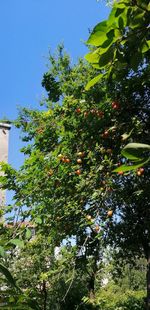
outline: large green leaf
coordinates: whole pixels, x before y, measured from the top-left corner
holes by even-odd
[[[87,42],[89,44],[90,44],[94,46],[101,46],[107,39],[106,33],[99,31],[96,32],[92,34],[94,35],[91,35]]]
[[[143,12],[141,12],[134,17],[130,26],[132,28],[130,29],[135,29],[141,27],[142,23],[143,25],[144,16],[145,12],[141,11]]]
[[[112,171],[114,172],[121,172],[119,171],[125,172],[135,170],[145,165],[149,160],[149,159],[145,161],[141,161],[136,164],[132,165],[122,165],[117,168]]]
[[[100,54],[99,64],[99,68],[102,68],[109,64],[109,61],[110,63],[113,59],[114,55],[114,48],[112,45],[106,52],[101,55]]]
[[[17,239],[12,239],[9,241],[12,245],[13,244],[21,248],[25,247],[24,246],[24,244],[23,240]]]
[[[99,46],[103,44],[103,43],[107,38],[106,34],[107,26],[107,22],[105,21],[102,22],[96,25],[91,34],[87,42],[87,44],[89,44],[95,46]]]
[[[98,49],[93,52],[89,53],[85,55],[85,58],[88,62],[94,64],[92,63],[97,63],[98,65],[99,59],[100,55],[99,57],[99,51],[101,50]]]
[[[122,14],[124,12],[125,6],[121,8],[119,6],[116,10],[115,15],[116,18]]]
[[[100,74],[98,75],[88,82],[85,88],[85,90],[88,90],[98,82],[104,75],[105,74]]]
[[[147,156],[147,152],[150,152],[150,145],[146,144],[138,143],[130,143],[126,145],[122,151],[121,154],[125,157],[129,159],[134,161],[139,160],[141,160]]]
[[[7,268],[1,264],[0,265],[0,271],[6,278],[9,284],[15,288],[17,288],[16,282]]]
[[[5,255],[5,251],[3,247],[1,245],[0,248],[0,256],[4,257]]]

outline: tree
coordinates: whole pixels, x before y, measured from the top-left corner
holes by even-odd
[[[87,43],[94,46],[92,51],[85,57],[94,67],[100,70],[100,74],[88,83],[86,87],[87,90],[105,76],[107,80],[107,89],[114,99],[114,105],[115,110],[119,110],[117,126],[118,132],[123,127],[128,128],[122,138],[130,142],[128,146],[123,145],[124,149],[122,153],[128,160],[123,159],[124,164],[113,171],[123,174],[127,171],[126,176],[117,184],[120,188],[119,192],[116,191],[116,206],[118,217],[112,225],[111,233],[115,232],[112,236],[112,243],[120,248],[123,256],[130,260],[133,259],[135,253],[138,255],[144,253],[147,260],[147,309],[150,309],[150,252],[149,247],[150,241],[149,220],[149,194],[148,190],[149,182],[149,167],[143,168],[141,166],[148,162],[149,158],[149,129],[147,121],[149,121],[149,79],[148,81],[149,71],[150,43],[149,39],[150,35],[149,28],[150,10],[149,1],[127,1],[117,1],[114,3],[108,20],[98,24],[91,33]],[[141,182],[137,182],[135,174],[142,178]],[[129,173],[129,171],[136,168],[136,173]],[[136,162],[133,167],[131,164],[132,160]],[[138,144],[132,144],[132,142],[141,142]],[[115,196],[112,201],[115,202]],[[116,146],[118,141],[115,141]],[[148,145],[141,145],[145,143]]]
[[[105,90],[104,86],[95,93],[91,90],[87,95],[84,90],[87,76],[92,77],[93,71],[81,59],[76,66],[71,66],[69,59],[60,46],[58,60],[51,56],[50,60],[52,65],[48,73],[44,75],[42,83],[48,91],[48,97],[45,101],[46,111],[22,109],[16,123],[16,127],[21,127],[24,135],[22,140],[29,143],[21,150],[27,156],[23,165],[17,172],[8,165],[1,164],[5,174],[1,179],[4,188],[13,189],[14,193],[15,206],[9,206],[6,212],[12,212],[12,216],[6,218],[13,223],[8,229],[8,241],[14,251],[16,246],[26,247],[21,252],[25,258],[22,262],[24,266],[24,281],[18,280],[20,286],[26,290],[29,285],[28,277],[29,271],[30,252],[26,243],[29,236],[29,230],[25,223],[30,220],[35,230],[37,240],[41,238],[43,244],[42,249],[39,241],[32,265],[34,270],[38,267],[38,272],[31,289],[31,297],[36,297],[42,307],[39,289],[41,273],[48,277],[53,269],[52,259],[57,266],[54,250],[56,246],[61,247],[64,239],[75,238],[74,262],[76,273],[71,283],[68,280],[67,300],[73,287],[80,283],[79,279],[84,275],[83,281],[85,288],[82,293],[79,299],[88,293],[91,299],[94,297],[95,279],[101,260],[103,250],[101,239],[102,232],[99,225],[100,219],[98,212],[98,205],[94,206],[94,200],[95,184],[93,184],[93,178],[98,167],[94,162],[93,152],[97,151],[98,145],[95,145],[94,133],[95,129],[91,123],[92,118],[97,129],[101,131],[101,125],[104,121],[103,110],[98,106],[100,98],[105,102]],[[20,270],[18,264],[19,256],[16,263],[15,251],[13,252],[14,260],[10,259],[10,266],[16,277],[20,277]],[[99,189],[99,169],[94,182]],[[58,282],[63,283],[62,292],[65,296],[64,288],[65,284],[62,275]],[[53,291],[57,286],[57,277],[55,277]],[[46,261],[50,262],[49,270],[47,270]],[[47,251],[51,244],[51,254]],[[57,306],[61,307],[60,299]],[[93,101],[93,109],[90,108]],[[84,103],[84,109],[80,108]],[[15,272],[17,266],[19,272]],[[97,161],[99,162],[97,152]],[[44,265],[40,266],[42,261]],[[50,283],[48,278],[46,282]],[[47,300],[44,310],[47,305]]]
[[[101,267],[104,248],[111,244],[118,249],[118,253],[131,261],[130,257],[134,260],[143,254],[148,258],[147,254],[149,249],[149,206],[148,202],[149,168],[140,168],[132,173],[119,169],[118,173],[113,173],[114,169],[125,162],[121,155],[121,151],[127,142],[132,142],[136,140],[149,143],[148,127],[149,121],[149,104],[148,97],[150,89],[146,78],[149,74],[149,65],[143,66],[136,72],[130,72],[126,67],[116,80],[107,80],[105,75],[89,90],[85,90],[86,83],[98,73],[81,59],[77,65],[72,66],[68,57],[60,46],[57,58],[50,56],[51,67],[43,78],[42,84],[48,92],[48,97],[43,102],[45,109],[38,110],[21,109],[16,125],[23,131],[23,141],[28,142],[22,150],[26,157],[24,163],[17,172],[8,165],[1,165],[5,174],[0,178],[4,188],[14,190],[15,209],[17,218],[21,221],[30,220],[35,228],[37,238],[42,235],[45,244],[47,239],[52,247],[51,257],[55,258],[54,251],[56,246],[61,247],[64,240],[75,240],[74,256],[75,266],[79,276],[84,275],[83,283],[86,283],[85,291],[90,299],[90,307],[95,307],[91,302],[94,298],[95,290],[95,281],[97,274]],[[16,243],[26,239],[26,227],[22,228],[18,224],[16,229],[9,230],[9,236],[14,248]],[[43,272],[47,274],[46,265],[39,268],[39,273]],[[11,220],[16,222],[16,218],[13,213]],[[70,283],[66,292],[70,292]],[[145,215],[145,205],[148,209]],[[9,210],[15,210],[13,206]],[[41,260],[45,261],[41,256]]]

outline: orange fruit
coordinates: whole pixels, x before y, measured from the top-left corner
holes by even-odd
[[[82,174],[81,173],[81,170],[79,169],[74,172],[78,175]]]
[[[113,214],[113,210],[109,210],[107,213],[107,214],[110,218]]]

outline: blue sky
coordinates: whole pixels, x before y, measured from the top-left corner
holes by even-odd
[[[42,76],[46,69],[47,58],[49,49],[53,52],[59,43],[63,42],[67,51],[71,56],[73,62],[76,62],[77,58],[86,54],[87,50],[83,43],[88,37],[88,29],[91,29],[100,21],[108,17],[109,9],[105,4],[105,1],[101,0],[98,2],[95,0],[42,0],[0,0],[0,24],[1,34],[0,81],[1,94],[0,99],[0,118],[6,117],[12,119],[17,118],[17,106],[38,107],[39,101],[43,92],[41,85]],[[10,134],[9,162],[15,167],[19,167],[23,160],[22,156],[19,152],[22,143],[19,137],[20,133],[18,129],[12,128]]]

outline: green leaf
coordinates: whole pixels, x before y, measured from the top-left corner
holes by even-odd
[[[85,55],[85,58],[88,62],[94,64],[92,63],[97,63],[98,65],[100,54],[100,49],[97,49],[93,52],[89,53]]]
[[[32,234],[30,229],[26,228],[26,238],[29,239],[31,238]]]
[[[121,172],[119,171],[125,172],[135,170],[145,165],[149,160],[149,159],[145,161],[141,161],[137,163],[139,164],[131,165],[122,165],[117,168],[112,171],[114,172]]]
[[[130,64],[132,68],[132,69],[136,71],[138,69],[139,65],[142,60],[143,57],[142,52],[141,54],[138,50],[136,53],[136,57],[135,58],[135,53],[132,54],[132,57],[130,57]]]
[[[150,145],[138,143],[130,143],[126,145],[122,151],[121,154],[125,157],[131,160],[141,160],[145,157],[145,153],[149,151],[150,153]]]
[[[100,46],[107,38],[106,34],[107,26],[107,21],[104,21],[96,25],[92,32],[92,33],[89,38],[87,42],[87,44],[93,45],[96,46]]]
[[[88,82],[85,88],[85,90],[88,90],[98,82],[104,75],[105,74],[100,74],[98,75]]]
[[[36,223],[38,224],[42,224],[42,219],[40,217],[36,217],[35,220]]]
[[[19,247],[22,248],[24,247],[24,243],[23,240],[17,239],[12,239],[9,241],[11,244],[15,244],[14,245]]]
[[[129,133],[125,133],[121,135],[123,141],[128,139],[131,135],[133,131],[133,128]]]
[[[124,21],[122,17],[120,16],[118,21],[119,29],[123,29],[124,27]]]
[[[132,20],[131,26],[130,24],[131,29],[135,29],[141,27],[141,25],[142,25],[144,20],[144,16],[145,12],[141,11],[143,12],[141,12],[135,16]]]
[[[142,53],[143,53],[147,52],[150,48],[150,40],[148,40],[145,42],[144,43],[142,46],[142,51],[141,49]]]
[[[112,45],[104,54],[100,55],[99,64],[99,68],[103,68],[104,67],[110,62],[113,60],[114,52],[114,48]]]
[[[16,282],[15,281],[11,274],[7,268],[1,264],[0,265],[0,271],[6,278],[9,284],[14,287],[17,288]]]
[[[115,15],[116,18],[124,12],[125,6],[121,8],[118,7],[116,10]]]
[[[4,257],[5,255],[5,251],[3,247],[1,245],[0,248],[0,256]]]
[[[96,32],[92,35],[90,37],[87,42],[87,44],[90,44],[97,47],[102,45],[107,39],[106,33],[99,31]]]

